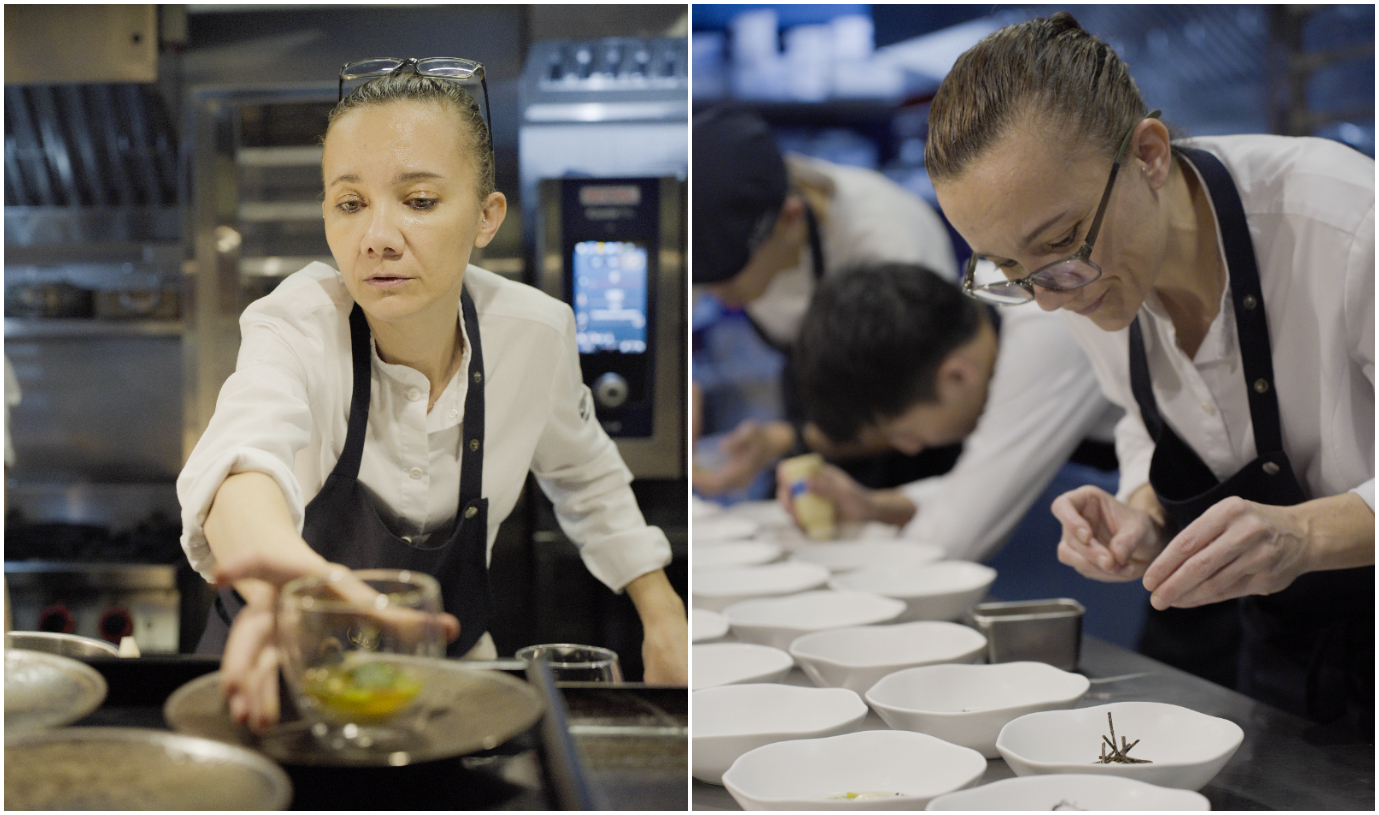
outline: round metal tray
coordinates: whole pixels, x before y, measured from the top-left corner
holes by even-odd
[[[271,761],[249,750],[207,739],[142,728],[77,728],[28,735],[6,741],[4,753],[6,810],[212,810],[285,809],[291,801],[292,788],[286,773]]]
[[[532,727],[545,711],[539,692],[524,681],[498,671],[471,668],[456,660],[419,659],[413,670],[420,670],[423,689],[419,700],[430,712],[418,743],[405,753],[336,753],[317,741],[302,718],[289,718],[258,735],[230,718],[225,700],[220,692],[220,672],[204,675],[177,689],[164,704],[164,717],[173,730],[259,750],[283,764],[301,766],[393,766],[441,759],[492,749]]]
[[[100,706],[108,692],[107,682],[95,669],[74,659],[44,652],[12,648],[5,651],[5,736],[7,741],[12,737],[74,722],[84,717]]]
[[[14,631],[7,634],[7,647],[55,654],[78,659],[88,657],[119,657],[119,651],[117,647],[101,640],[70,634],[52,632]]]

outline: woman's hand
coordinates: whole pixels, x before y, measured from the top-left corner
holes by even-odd
[[[345,567],[320,560],[252,552],[234,558],[218,566],[215,575],[217,587],[234,585],[246,602],[231,626],[221,664],[221,689],[228,702],[231,719],[258,732],[275,724],[280,718],[278,673],[280,660],[277,638],[278,595],[282,586],[296,578],[312,575],[324,576],[338,570],[346,575],[339,588],[343,597],[373,592],[360,581],[348,579],[349,572]],[[455,639],[459,632],[459,621],[450,614],[441,614],[440,621],[447,641]]]
[[[727,462],[716,470],[695,469],[692,477],[694,489],[704,495],[712,496],[748,487],[760,472],[789,450],[793,444],[795,433],[793,428],[788,422],[773,422],[761,423],[751,420],[745,420],[720,442],[720,450],[727,458]]]
[[[639,576],[625,587],[638,612],[644,631],[642,651],[644,670],[643,681],[649,684],[685,686],[689,685],[688,664],[689,635],[684,603],[670,584],[663,571],[659,569]]]
[[[1151,604],[1158,609],[1173,607],[1187,608],[1249,595],[1271,594],[1287,588],[1297,577],[1309,571],[1370,565],[1374,562],[1374,514],[1358,496],[1348,493],[1289,507],[1262,505],[1232,496],[1212,506],[1174,538],[1144,573],[1144,586],[1151,591]]]
[[[1108,582],[1121,582],[1136,579],[1144,575],[1153,559],[1164,547],[1162,525],[1148,512],[1124,503],[1097,487],[1085,486],[1059,496],[1052,504],[1052,512],[1062,525],[1062,534],[1057,551],[1060,562],[1072,567],[1085,577]]]

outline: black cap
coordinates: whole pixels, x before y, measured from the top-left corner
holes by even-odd
[[[770,128],[760,116],[744,110],[718,109],[696,116],[693,126],[692,215],[693,241],[692,280],[697,284],[724,282],[744,269],[753,251],[768,237],[786,197],[788,183],[785,164]]]

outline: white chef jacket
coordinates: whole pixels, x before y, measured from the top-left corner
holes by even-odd
[[[487,541],[490,555],[501,522],[510,514],[530,470],[553,502],[561,527],[578,546],[589,572],[617,592],[638,576],[668,564],[672,554],[662,530],[647,526],[629,487],[632,476],[593,413],[590,391],[582,382],[571,308],[539,291],[470,264],[464,275],[479,321],[485,369],[485,442],[483,495],[489,499]],[[183,521],[182,544],[193,567],[208,577],[215,565],[202,525],[217,490],[227,475],[247,471],[266,472],[280,485],[300,533],[306,504],[320,491],[341,453],[346,438],[353,377],[348,316],[354,304],[336,271],[324,263],[313,263],[284,280],[271,294],[251,304],[240,317],[242,339],[236,369],[221,390],[214,415],[177,481]],[[359,475],[394,534],[417,540],[454,520],[459,497],[460,445],[471,347],[466,333],[463,358],[457,372],[428,414],[429,382],[415,369],[383,362],[373,349],[370,412]]]
[[[1341,144],[1324,139],[1247,135],[1197,138],[1185,143],[1215,154],[1229,171],[1240,195],[1255,254],[1266,310],[1284,449],[1308,498],[1355,492],[1374,509],[1374,204],[1375,161]],[[1232,300],[1227,286],[1217,314],[1194,359],[1180,349],[1171,320],[1159,300],[1151,294],[1139,313],[1157,408],[1167,423],[1221,480],[1231,476],[1257,457]],[[1122,500],[1146,483],[1154,447],[1132,395],[1128,369],[1128,330],[1102,332],[1087,318],[1064,311],[1109,398],[1127,410],[1116,431]]]
[[[788,153],[785,159],[793,177],[803,174],[819,177],[833,187],[826,215],[819,223],[825,276],[832,276],[858,265],[892,261],[922,265],[950,280],[956,279],[956,263],[951,239],[940,216],[922,200],[879,173]],[[815,289],[814,260],[807,241],[796,267],[777,273],[761,296],[746,306],[746,310],[760,329],[778,345],[788,346],[794,343]]]
[[[983,560],[993,557],[1072,452],[1110,412],[1119,413],[1102,395],[1088,360],[1059,316],[1034,307],[1000,309],[999,345],[985,408],[955,465],[948,473],[902,486],[900,490],[916,504],[917,513],[902,531],[903,537],[940,546],[954,559]]]

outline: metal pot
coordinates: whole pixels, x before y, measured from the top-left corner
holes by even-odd
[[[118,648],[107,642],[77,635],[51,632],[14,631],[7,634],[7,646],[11,648],[44,652],[77,659],[93,657],[117,657],[119,653]]]

